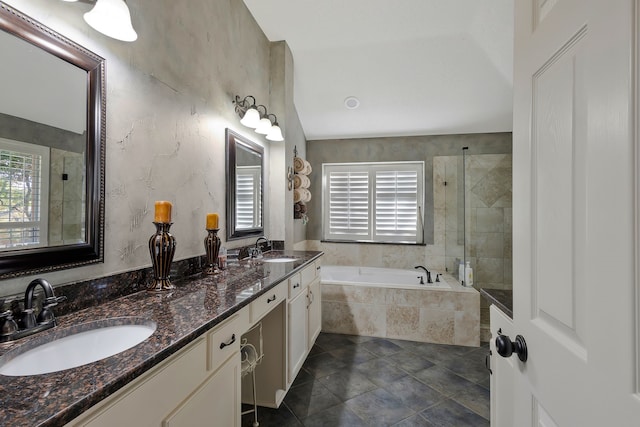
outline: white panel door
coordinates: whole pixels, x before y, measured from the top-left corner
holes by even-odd
[[[640,426],[640,400],[638,396],[638,312],[635,243],[637,239],[635,198],[636,194],[634,116],[635,89],[634,58],[637,4],[631,0],[517,0],[515,6],[513,176],[514,316],[512,330],[526,339],[529,354],[526,363],[514,357],[514,401],[513,426]],[[502,388],[497,393],[510,392]]]

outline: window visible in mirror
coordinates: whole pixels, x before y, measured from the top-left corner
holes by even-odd
[[[103,261],[106,102],[105,97],[105,60],[99,56],[0,1],[0,50],[3,54],[0,70],[0,138],[19,143],[19,147],[5,148],[3,158],[22,156],[25,166],[31,153],[27,147],[34,145],[49,153],[49,161],[40,156],[39,166],[27,177],[15,168],[1,171],[0,187],[10,188],[13,194],[9,198],[0,196],[0,247],[0,279],[82,266]],[[40,173],[40,188],[35,176]],[[22,185],[22,190],[15,192]]]
[[[264,151],[262,147],[252,142],[227,128],[226,132],[227,196],[227,239],[231,240],[254,236],[263,235],[263,196],[264,190],[263,186],[264,162],[263,155]]]
[[[33,247],[44,246],[48,245],[49,167],[50,152],[47,147],[7,140],[0,137],[0,251],[10,250],[21,247]]]

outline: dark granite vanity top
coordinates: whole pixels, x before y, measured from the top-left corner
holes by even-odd
[[[480,291],[481,295],[485,297],[491,304],[494,304],[510,318],[513,319],[513,294],[512,290],[491,289],[487,288],[482,288]]]
[[[59,317],[58,327],[12,343],[0,344],[0,356],[17,347],[32,347],[35,340],[41,341],[46,334],[53,334],[63,329],[88,322],[117,317],[140,317],[156,322],[157,328],[153,335],[140,344],[121,353],[93,363],[68,370],[47,374],[19,377],[0,376],[0,426],[58,426],[63,425],[145,372],[248,304],[274,286],[286,279],[306,264],[321,256],[323,252],[307,251],[275,251],[265,254],[265,258],[289,256],[298,258],[293,262],[281,263],[264,263],[260,260],[239,262],[213,277],[200,274],[175,281],[176,289],[169,292],[156,293],[149,291],[142,291]]]

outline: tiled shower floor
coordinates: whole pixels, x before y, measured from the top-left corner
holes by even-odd
[[[416,342],[322,333],[279,409],[258,408],[260,427],[317,426],[335,427],[380,426],[441,426],[446,427],[489,426],[490,409],[489,398],[489,374],[485,367],[485,356],[488,351],[487,343],[479,348],[421,343]],[[253,414],[243,416],[242,426],[251,426]]]

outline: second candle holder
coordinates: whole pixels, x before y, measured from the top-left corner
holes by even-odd
[[[218,259],[219,250],[221,245],[221,241],[217,234],[219,230],[217,227],[213,229],[207,229],[208,234],[204,239],[204,245],[206,253],[207,264],[204,271],[206,274],[216,274],[219,270],[217,265]]]
[[[175,252],[176,244],[176,238],[169,233],[171,223],[157,222],[152,222],[156,227],[156,233],[152,235],[149,241],[149,248],[152,261],[154,276],[153,281],[149,289],[156,291],[161,291],[174,289],[174,285],[170,282],[170,272],[172,260]]]

